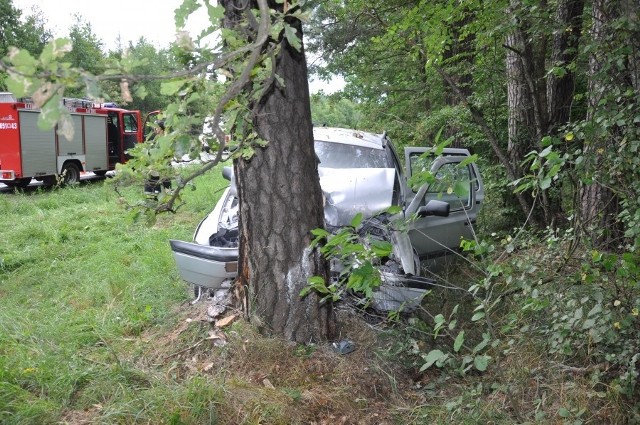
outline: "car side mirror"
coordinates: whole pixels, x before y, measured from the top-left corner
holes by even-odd
[[[222,172],[222,176],[227,180],[231,181],[234,173],[233,172],[233,168],[229,166],[224,166]]]
[[[450,204],[446,202],[437,200],[430,200],[426,205],[419,208],[416,213],[420,217],[434,216],[443,217],[448,217],[450,212]]]

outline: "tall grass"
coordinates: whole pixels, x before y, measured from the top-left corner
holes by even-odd
[[[178,215],[164,215],[151,227],[131,221],[126,205],[134,202],[141,192],[141,187],[124,188],[124,200],[114,191],[110,179],[59,189],[42,189],[0,194],[0,395],[0,424],[35,424],[58,423],[65,420],[63,412],[102,409],[100,421],[107,423],[133,423],[142,417],[153,423],[155,415],[164,415],[196,392],[200,398],[203,383],[197,380],[175,388],[156,372],[140,368],[138,356],[144,351],[132,344],[144,331],[155,326],[172,326],[176,307],[186,300],[187,292],[176,271],[168,242],[170,238],[190,240],[196,224],[213,206],[220,188],[227,185],[217,170],[196,181],[195,190],[184,191],[186,203]],[[215,390],[209,389],[203,392],[215,400]],[[193,417],[213,415],[206,409]],[[144,392],[155,393],[152,398],[140,397]]]

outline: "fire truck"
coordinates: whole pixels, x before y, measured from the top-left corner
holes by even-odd
[[[116,163],[124,163],[128,158],[126,151],[137,143],[143,142],[143,127],[140,120],[140,112],[122,109],[111,103],[95,103],[86,99],[64,98],[62,102],[70,112],[74,130],[72,139],[68,140],[57,132],[57,126],[53,129],[42,131],[38,128],[37,123],[41,112],[29,98],[17,99],[12,93],[2,92],[0,96],[0,182],[12,187],[26,187],[33,178],[48,184],[59,182],[65,184],[79,182],[81,173],[88,172],[103,175],[115,168]]]

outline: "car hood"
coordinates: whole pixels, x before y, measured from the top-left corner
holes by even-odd
[[[395,176],[395,168],[372,168],[338,169],[320,167],[318,170],[322,189],[325,198],[324,205],[325,220],[328,225],[335,226],[349,225],[354,216],[359,212],[363,214],[365,218],[376,214],[392,205],[393,191]]]

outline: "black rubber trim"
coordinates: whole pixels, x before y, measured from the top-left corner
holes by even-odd
[[[175,240],[169,240],[173,252],[180,253],[204,259],[222,262],[234,262],[238,261],[238,248],[225,248],[209,246],[186,242]]]

